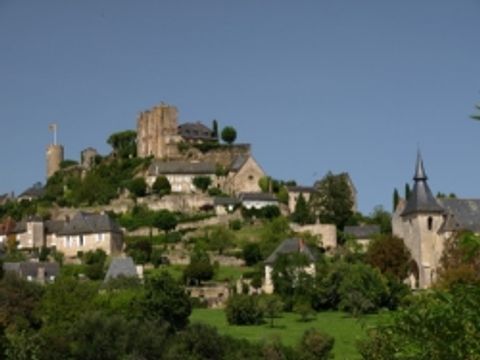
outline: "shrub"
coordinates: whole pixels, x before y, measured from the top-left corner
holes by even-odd
[[[208,189],[211,184],[212,181],[210,177],[206,176],[197,176],[193,179],[193,183],[195,187],[203,192],[204,192]]]
[[[163,196],[171,193],[171,185],[168,179],[164,176],[158,176],[152,186],[152,190],[154,194],[156,194],[160,196]]]
[[[136,197],[142,197],[146,195],[147,187],[146,180],[142,177],[131,179],[127,185],[127,187],[131,194],[135,196]]]
[[[258,324],[262,322],[263,318],[263,312],[261,307],[259,306],[257,297],[248,295],[241,294],[239,295],[234,295],[228,299],[225,311],[228,323],[231,325],[249,325]]]
[[[262,260],[264,260],[263,259],[260,247],[257,243],[247,243],[243,248],[242,256],[247,266],[251,266],[256,264]]]
[[[306,330],[301,339],[300,343],[298,347],[298,358],[301,360],[326,360],[331,358],[331,352],[333,348],[334,344],[334,338],[316,329],[313,328]]]
[[[222,130],[221,135],[222,140],[228,144],[232,144],[236,139],[237,135],[236,129],[230,126],[227,126]]]

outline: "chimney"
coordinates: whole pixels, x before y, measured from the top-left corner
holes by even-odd
[[[43,265],[39,265],[37,269],[37,281],[42,284],[45,283],[45,267]]]

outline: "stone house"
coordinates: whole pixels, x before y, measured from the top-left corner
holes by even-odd
[[[38,182],[33,185],[29,188],[24,191],[17,197],[17,201],[24,201],[22,200],[31,201],[37,199],[43,196],[45,192],[45,190],[42,184]]]
[[[185,123],[178,126],[178,133],[185,141],[193,143],[201,143],[211,141],[217,141],[218,139],[214,134],[212,130],[200,122],[196,122],[194,123]]]
[[[261,209],[267,206],[278,206],[279,204],[277,197],[273,194],[269,193],[255,192],[247,192],[239,194],[238,198],[244,208],[249,209]]]
[[[198,176],[205,176],[211,178],[213,186],[217,186],[216,168],[215,164],[206,162],[168,161],[154,160],[150,166],[147,172],[146,182],[151,188],[158,177],[164,175],[170,183],[172,192],[183,193],[193,193],[198,191],[193,183],[194,178]]]
[[[17,244],[17,249],[28,249],[39,248],[45,245],[45,240],[44,223],[42,218],[38,216],[31,216],[17,223],[16,223],[14,231],[15,237]]]
[[[260,192],[259,180],[266,175],[266,174],[254,158],[250,155],[236,155],[228,168],[228,172],[225,181],[225,192],[234,195],[247,192],[251,193]]]
[[[101,249],[108,255],[117,255],[121,253],[123,245],[123,234],[118,224],[111,219],[107,214],[92,214],[79,212],[70,220],[66,220],[62,229],[56,235],[55,242],[47,243],[47,247],[54,247],[63,253],[67,257],[72,258],[77,257],[79,252],[86,252]]]
[[[356,240],[358,244],[360,244],[364,250],[367,248],[370,242],[376,235],[380,234],[380,225],[360,225],[358,226],[345,226],[344,230],[344,234]]]
[[[464,230],[480,233],[480,199],[464,199],[448,198],[438,199],[434,197],[428,185],[422,158],[418,153],[414,179],[414,186],[408,200],[400,202],[392,217],[392,230],[394,235],[402,238],[409,249],[413,259],[409,281],[413,288],[429,288],[435,280],[443,251],[445,242],[458,232]]]
[[[277,259],[282,255],[295,254],[302,254],[308,259],[309,264],[301,270],[310,275],[315,275],[315,264],[316,258],[314,250],[304,243],[303,239],[295,238],[291,238],[283,241],[264,262],[264,278],[263,291],[268,294],[273,293],[274,289],[273,279],[272,278],[274,265]]]
[[[3,270],[6,272],[12,272],[16,274],[20,277],[28,281],[34,281],[42,284],[54,282],[59,273],[60,268],[58,263],[54,262],[7,262],[3,264]]]

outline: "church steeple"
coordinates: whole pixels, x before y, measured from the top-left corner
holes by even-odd
[[[415,181],[414,186],[404,210],[400,216],[404,216],[419,213],[442,213],[444,210],[438,203],[434,197],[427,183],[427,178],[423,163],[423,160],[419,151],[418,150],[415,172],[413,179]]]

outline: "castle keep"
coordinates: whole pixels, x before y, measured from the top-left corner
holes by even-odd
[[[151,109],[140,113],[137,122],[137,156],[142,157],[154,156],[159,159],[171,159],[179,157],[178,144],[182,140],[178,134],[178,112],[176,107],[168,105],[162,104]]]

